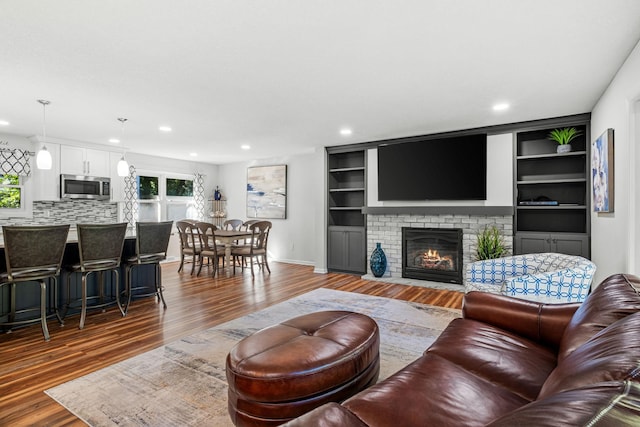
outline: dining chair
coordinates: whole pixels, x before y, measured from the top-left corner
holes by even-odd
[[[116,302],[124,317],[124,309],[120,300],[120,267],[127,226],[127,223],[118,223],[116,224],[77,224],[78,245],[79,253],[79,262],[64,267],[69,273],[67,277],[67,301],[63,314],[63,318],[73,303],[80,302],[81,310],[79,329],[83,329],[85,324],[88,301],[97,301],[89,308],[103,308]],[[81,273],[81,298],[71,301],[71,277],[73,273]],[[98,273],[96,295],[87,296],[87,279],[93,273]],[[104,284],[104,276],[106,272],[111,272],[111,298],[106,299]]]
[[[40,321],[44,339],[49,342],[50,337],[47,325],[47,301],[48,297],[47,286],[50,281],[54,282],[52,288],[53,293],[52,306],[53,313],[48,316],[56,316],[61,325],[64,324],[57,307],[58,293],[57,278],[60,274],[62,262],[69,230],[69,225],[51,225],[49,226],[3,226],[4,248],[6,268],[6,272],[0,274],[0,287],[10,284],[10,311],[8,315],[8,321],[0,324],[6,326],[20,325]],[[32,307],[25,308],[16,310],[16,285],[20,284],[24,287],[26,282],[38,282],[40,286],[40,308]],[[16,316],[33,311],[39,311],[39,317],[19,320]]]
[[[235,258],[240,258],[242,261],[242,271],[245,265],[244,260],[248,258],[250,263],[252,277],[255,277],[253,265],[253,261],[255,257],[259,267],[265,266],[270,274],[270,270],[267,259],[267,246],[269,233],[272,226],[271,221],[257,221],[250,226],[251,236],[250,242],[249,244],[231,248],[231,255]],[[234,263],[234,275],[235,273],[236,263]]]
[[[213,261],[213,269],[212,276],[215,276],[216,272],[218,271],[220,258],[222,259],[224,268],[225,249],[224,245],[217,245],[215,236],[216,226],[210,223],[204,222],[197,222],[196,225],[199,231],[202,245],[202,249],[200,254],[201,260],[197,275],[199,275],[204,264],[203,259],[206,258]]]
[[[163,307],[167,308],[162,291],[163,287],[162,284],[160,262],[166,259],[168,247],[173,221],[167,221],[163,222],[136,222],[136,251],[135,255],[125,260],[125,294],[127,302],[124,308],[124,315],[126,315],[132,299],[132,295],[135,290],[146,290],[150,292],[140,294],[136,294],[136,297],[145,297],[153,295],[158,298],[158,302],[162,301]],[[153,265],[155,270],[155,279],[153,286],[143,285],[134,288],[132,285],[132,270],[143,265]]]
[[[178,272],[182,271],[184,264],[185,256],[190,256],[192,259],[192,265],[191,274],[193,274],[197,263],[199,260],[202,247],[198,234],[198,229],[196,225],[196,221],[188,220],[181,220],[176,222],[176,226],[178,230],[181,244],[181,260]]]
[[[225,220],[223,224],[223,229],[228,230],[238,230],[242,227],[243,223],[244,222],[240,219],[228,219],[230,220]]]

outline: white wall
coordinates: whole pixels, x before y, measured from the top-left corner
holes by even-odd
[[[487,199],[483,201],[472,200],[468,201],[378,201],[378,172],[377,149],[369,149],[367,153],[367,206],[371,207],[382,206],[513,206],[513,133],[493,135],[487,136]]]
[[[315,272],[326,272],[325,240],[326,232],[324,220],[325,215],[324,200],[324,149],[318,149],[315,153],[224,165],[219,166],[218,184],[223,194],[227,199],[227,218],[247,219],[246,203],[247,168],[252,166],[287,165],[287,219],[268,219],[274,224],[269,239],[269,256],[275,260],[315,266]]]
[[[592,142],[608,128],[614,128],[614,169],[615,204],[613,213],[591,214],[592,259],[598,268],[594,282],[597,284],[612,273],[629,273],[640,274],[639,247],[637,225],[640,221],[640,213],[636,195],[640,188],[636,169],[640,163],[639,149],[640,139],[637,130],[640,124],[636,122],[640,116],[637,106],[640,95],[640,42],[634,49],[592,111],[591,126]]]

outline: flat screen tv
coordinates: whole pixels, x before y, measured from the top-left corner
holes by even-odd
[[[469,135],[386,144],[378,146],[378,200],[385,201],[442,200],[486,200],[486,162],[487,134],[482,134]]]

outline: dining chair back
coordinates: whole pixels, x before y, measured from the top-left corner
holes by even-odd
[[[151,291],[144,293],[136,294],[136,297],[142,297],[154,295],[158,300],[162,302],[165,310],[167,306],[163,296],[162,289],[161,271],[159,263],[166,259],[169,241],[173,224],[173,220],[163,222],[136,222],[136,254],[126,260],[125,269],[125,294],[127,301],[124,307],[124,315],[126,315],[132,299],[133,290],[146,289]],[[155,269],[155,280],[152,286],[146,285],[142,285],[135,288],[132,285],[132,270],[135,266],[146,265],[152,264]]]
[[[118,223],[116,224],[77,224],[77,230],[79,254],[79,263],[64,266],[70,273],[81,273],[81,296],[79,300],[81,304],[81,313],[79,325],[79,329],[84,329],[86,314],[89,300],[97,300],[90,308],[102,308],[117,302],[118,307],[124,316],[124,310],[120,300],[120,267],[127,227],[127,223]],[[99,273],[97,294],[93,296],[87,296],[87,279],[91,273]],[[107,299],[104,290],[104,272],[110,272],[113,279],[111,283],[111,298]],[[65,316],[72,303],[71,294],[71,274],[67,278],[67,301],[64,312]]]
[[[242,268],[244,271],[244,260],[248,258],[250,262],[252,277],[255,277],[253,266],[253,260],[256,259],[260,267],[264,266],[270,274],[270,269],[267,258],[267,247],[269,234],[272,224],[270,221],[264,221],[260,220],[250,225],[251,236],[250,243],[248,244],[232,248],[231,253],[232,257],[242,259]],[[234,262],[234,275],[235,273],[235,264]]]
[[[201,260],[197,275],[199,275],[204,264],[203,259],[207,258],[213,261],[213,267],[212,276],[215,276],[216,272],[219,271],[219,262],[222,257],[224,262],[225,250],[224,246],[216,244],[216,238],[215,234],[217,230],[216,226],[210,223],[204,222],[197,222],[196,225],[200,235],[200,239],[202,243],[202,249],[200,254]]]
[[[243,223],[244,222],[240,219],[230,219],[223,222],[223,229],[228,230],[238,230],[242,227]]]
[[[202,243],[200,239],[197,225],[197,221],[187,220],[181,220],[176,222],[176,228],[178,229],[181,246],[181,260],[178,272],[182,271],[184,264],[185,256],[190,256],[192,259],[192,265],[191,274],[193,274],[195,269],[196,264],[200,261],[200,253],[202,249]]]
[[[50,337],[47,326],[47,284],[50,279],[53,283],[53,305],[52,309],[59,322],[63,324],[57,308],[58,293],[57,278],[60,274],[62,262],[69,230],[69,225],[51,225],[47,226],[2,226],[6,269],[6,273],[0,274],[0,286],[11,285],[10,296],[10,311],[8,315],[8,321],[0,324],[10,326],[30,323],[40,320],[45,341],[49,341]],[[16,284],[35,281],[40,284],[40,308],[25,308],[20,310],[16,310]],[[39,318],[22,320],[15,319],[18,314],[39,310]]]

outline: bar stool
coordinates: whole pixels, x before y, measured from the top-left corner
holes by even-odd
[[[118,223],[116,224],[78,224],[77,228],[80,262],[76,264],[65,266],[66,270],[70,273],[67,277],[67,303],[65,307],[64,316],[73,302],[81,301],[81,313],[79,325],[79,329],[84,329],[88,300],[98,300],[89,308],[103,308],[116,302],[124,317],[124,310],[119,298],[120,288],[119,272],[126,231],[127,223]],[[71,302],[71,273],[81,273],[81,299]],[[115,279],[112,284],[115,288],[111,294],[113,298],[109,301],[105,301],[104,276],[105,272],[111,272]],[[99,273],[97,295],[87,297],[87,279],[91,273]]]
[[[152,292],[136,295],[136,297],[144,297],[154,295],[158,298],[158,302],[162,301],[165,310],[167,306],[162,293],[161,272],[159,263],[166,258],[167,250],[172,227],[174,221],[167,221],[163,222],[136,222],[136,255],[127,259],[125,267],[126,283],[125,294],[127,298],[127,302],[124,308],[124,315],[126,315],[132,298],[132,294],[134,290],[143,289],[150,289],[150,286],[141,286],[134,288],[132,286],[132,270],[135,266],[148,265],[154,265],[155,271],[155,281]]]
[[[7,272],[0,274],[0,287],[9,284],[11,285],[10,310],[7,321],[0,324],[10,326],[31,323],[40,320],[45,341],[49,341],[50,337],[47,326],[47,285],[49,280],[53,279],[53,300],[52,307],[59,322],[63,326],[63,322],[58,312],[57,301],[58,296],[57,277],[60,273],[62,261],[69,230],[69,225],[58,225],[54,226],[3,226],[4,248]],[[40,308],[27,308],[16,311],[16,285],[35,281],[40,284]],[[17,320],[15,315],[40,310],[39,318],[24,320]]]

